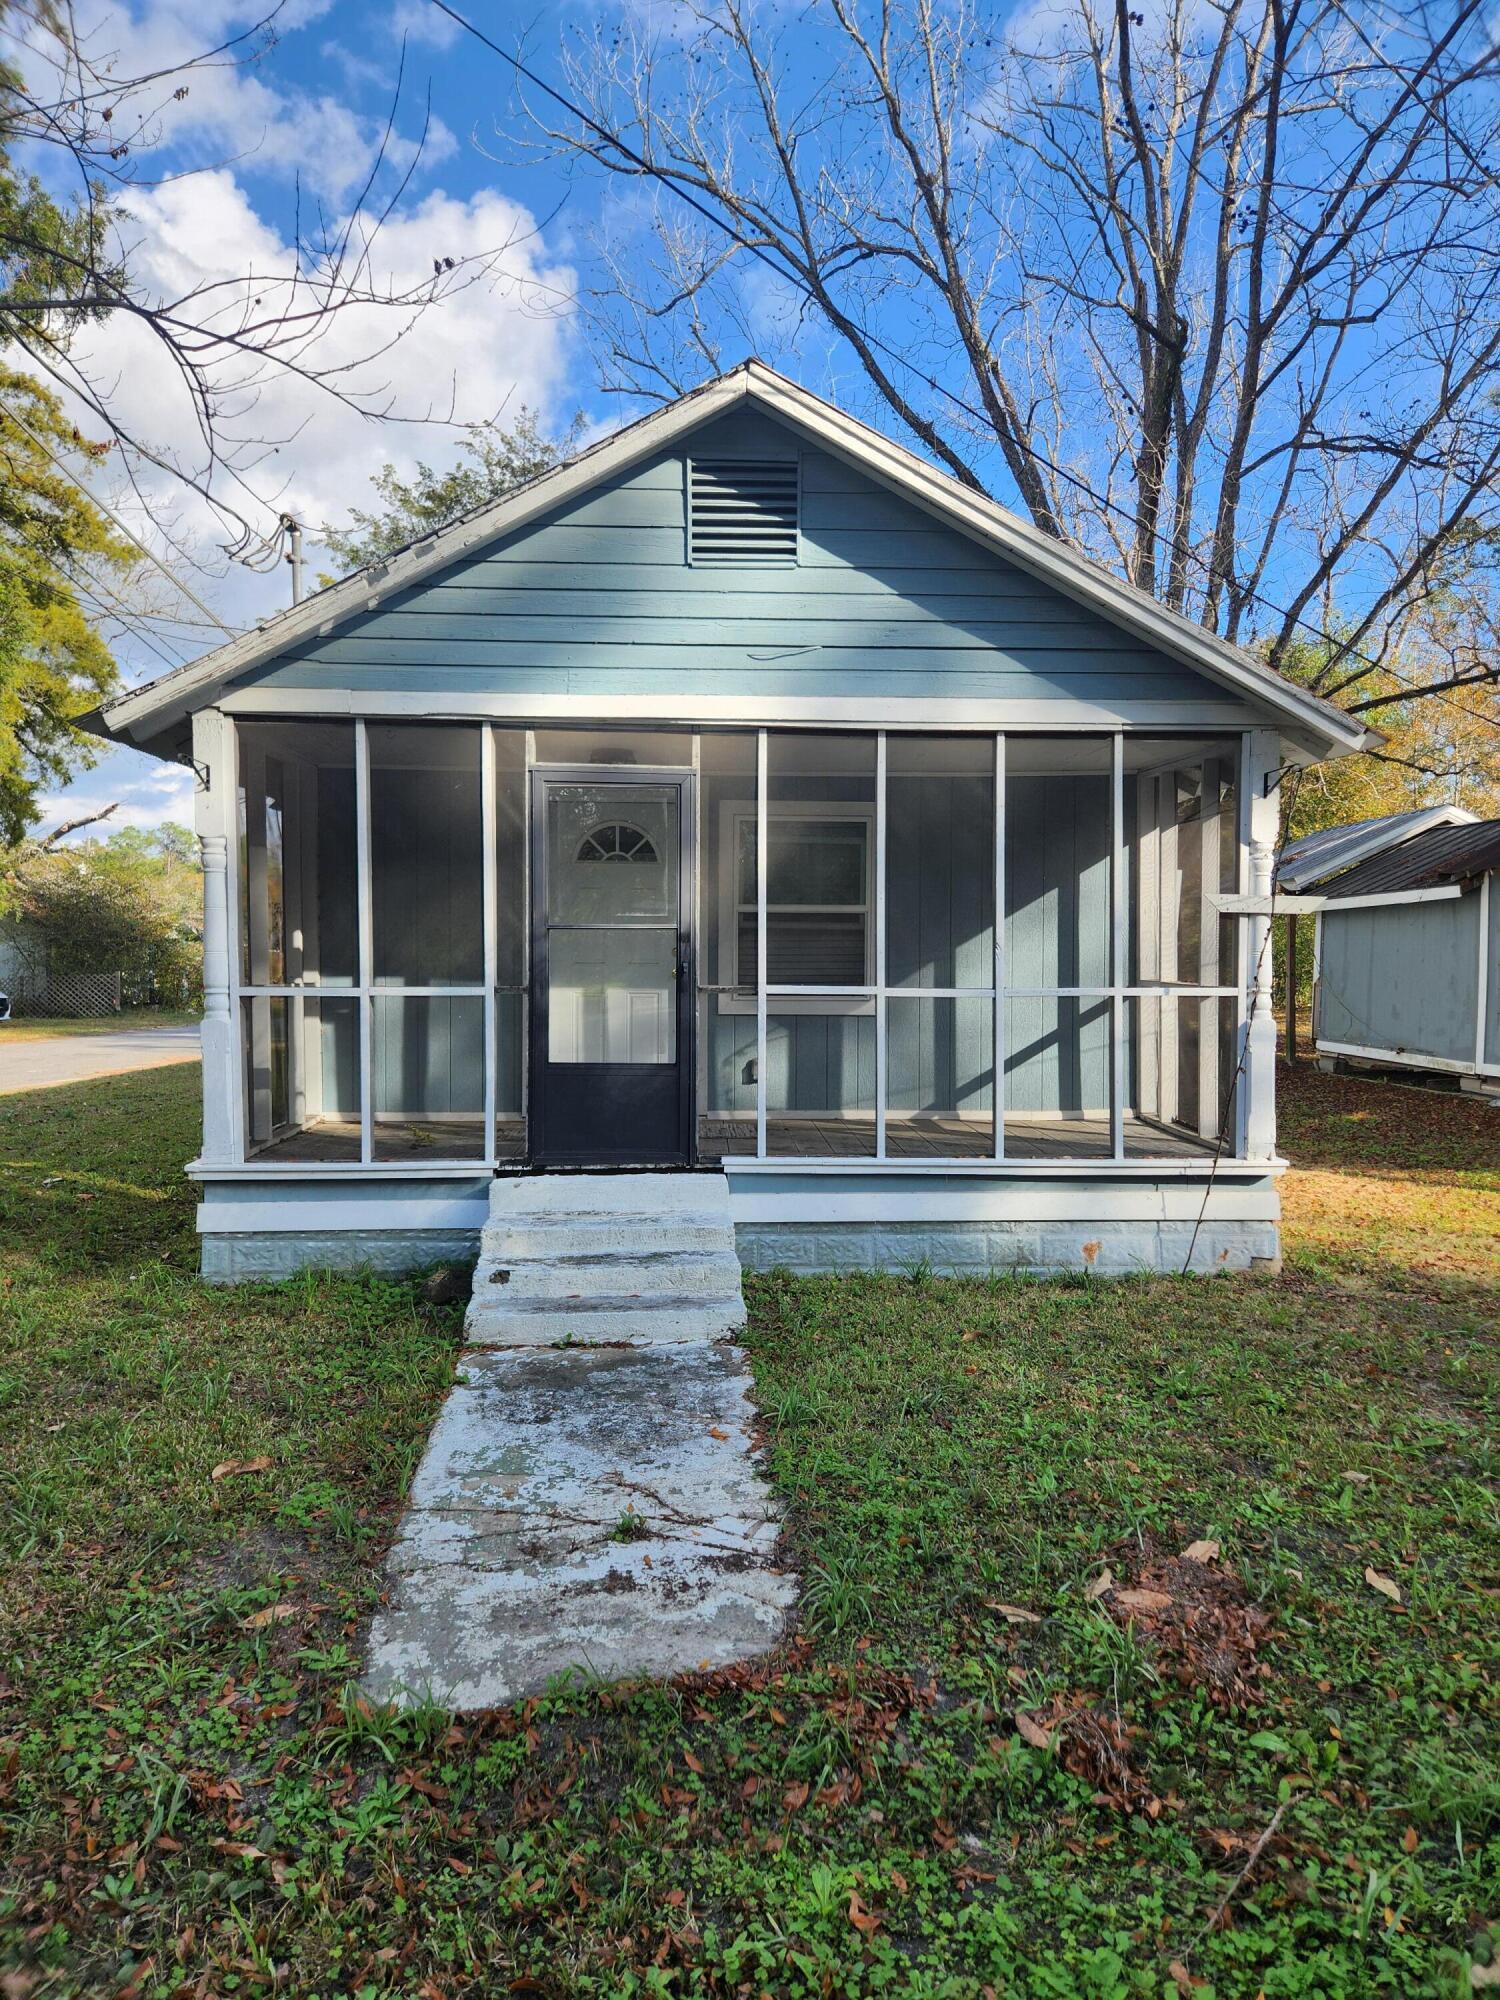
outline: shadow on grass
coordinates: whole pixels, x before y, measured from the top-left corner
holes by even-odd
[[[0,1128],[0,1258],[25,1258],[67,1269],[87,1269],[157,1258],[181,1268],[195,1262],[193,1226],[195,1191],[181,1169],[197,1152],[200,1109],[199,1074],[196,1064],[123,1074],[6,1097]]]

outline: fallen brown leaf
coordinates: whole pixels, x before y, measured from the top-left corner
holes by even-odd
[[[264,1851],[252,1843],[219,1837],[212,1840],[210,1844],[216,1850],[239,1858],[254,1859],[265,1858]]]
[[[1017,1711],[1015,1717],[1018,1732],[1029,1745],[1046,1751],[1051,1745],[1052,1733],[1050,1729],[1038,1723],[1031,1715],[1024,1711]]]
[[[1097,1601],[1102,1595],[1113,1587],[1114,1580],[1112,1570],[1107,1566],[1087,1584],[1084,1594],[1086,1601]]]
[[[1173,1600],[1169,1594],[1146,1588],[1118,1589],[1113,1597],[1116,1606],[1130,1612],[1150,1613],[1170,1608]]]
[[[1393,1579],[1379,1572],[1368,1565],[1364,1572],[1364,1580],[1370,1588],[1395,1603],[1401,1603],[1402,1599],[1400,1587]]]
[[[1020,1625],[1037,1624],[1041,1623],[1041,1616],[1027,1609],[997,1601],[985,1600],[985,1608],[1000,1614],[1010,1623]]]
[[[848,1908],[849,1921],[864,1937],[870,1937],[877,1931],[882,1920],[879,1915],[871,1911],[863,1904],[857,1891],[851,1891]]]
[[[1218,1559],[1220,1552],[1220,1544],[1214,1539],[1201,1539],[1193,1541],[1182,1553],[1183,1559],[1204,1563],[1210,1563]]]
[[[261,1630],[273,1624],[283,1622],[296,1616],[296,1606],[283,1601],[265,1607],[249,1615],[240,1621],[241,1630]]]
[[[222,1462],[213,1468],[210,1475],[211,1481],[218,1482],[228,1477],[267,1471],[271,1468],[272,1460],[264,1455],[245,1460],[231,1459]]]
[[[808,1781],[796,1781],[786,1787],[783,1794],[783,1806],[790,1811],[798,1810],[806,1803],[810,1788]]]

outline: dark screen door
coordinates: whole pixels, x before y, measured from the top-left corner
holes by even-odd
[[[688,1164],[692,1013],[688,923],[690,866],[686,777],[609,777],[580,773],[535,775],[533,805],[532,1152],[539,1164]]]

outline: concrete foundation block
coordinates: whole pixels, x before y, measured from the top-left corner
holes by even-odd
[[[201,1238],[201,1276],[210,1282],[280,1281],[307,1270],[351,1272],[366,1270],[394,1275],[442,1262],[471,1260],[478,1254],[478,1231],[349,1231],[215,1232]]]

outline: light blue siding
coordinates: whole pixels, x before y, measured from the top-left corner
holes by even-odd
[[[1341,912],[1326,907],[1322,917],[1317,1033],[1320,1041],[1373,1050],[1418,1054],[1470,1064],[1475,1054],[1479,897],[1472,893],[1459,899]]]
[[[1500,872],[1493,872],[1487,877],[1488,891],[1488,961],[1486,979],[1486,1021],[1485,1062],[1491,1065],[1500,1065]]]
[[[1120,707],[1148,701],[1208,704],[1231,722],[1247,714],[1234,695],[1141,644],[824,452],[804,449],[801,559],[796,565],[725,569],[686,561],[683,458],[674,454],[650,461],[253,675],[263,687],[482,695],[840,697],[1024,700]],[[798,440],[768,416],[741,412],[707,426],[683,449],[793,456]]]

